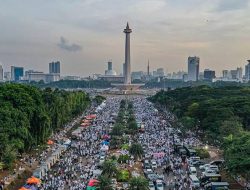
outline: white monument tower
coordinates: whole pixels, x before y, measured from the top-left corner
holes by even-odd
[[[125,74],[124,78],[125,76],[124,84],[131,84],[131,73],[130,56],[130,33],[133,31],[129,28],[129,24],[127,22],[127,25],[125,29],[124,30],[125,35],[126,33],[125,46]]]
[[[123,32],[124,32],[126,36],[125,41],[125,62],[123,65],[123,69],[124,83],[122,84],[111,84],[114,86],[125,93],[129,92],[130,93],[138,89],[140,88],[138,87],[145,85],[143,84],[132,84],[131,81],[131,71],[130,54],[130,33],[133,31],[129,28],[129,24],[127,22],[127,25]]]

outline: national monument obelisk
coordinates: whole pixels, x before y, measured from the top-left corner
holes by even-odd
[[[111,84],[122,91],[126,92],[130,92],[130,93],[139,88],[139,87],[145,85],[143,84],[132,84],[131,81],[131,71],[130,54],[130,34],[132,31],[133,30],[129,28],[129,24],[127,22],[127,25],[125,29],[122,31],[124,32],[126,36],[125,41],[125,56],[124,73],[124,83],[122,84]]]
[[[129,24],[127,22],[127,25],[123,32],[124,32],[126,36],[125,41],[125,63],[124,84],[127,85],[131,84],[131,73],[130,56],[130,33],[133,31],[129,28]]]

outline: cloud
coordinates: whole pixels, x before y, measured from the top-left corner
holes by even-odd
[[[62,38],[61,36],[60,41],[57,45],[58,47],[62,49],[70,52],[75,52],[83,50],[81,49],[83,48],[79,45],[74,43],[72,44],[69,43],[68,40],[66,40],[63,36]]]
[[[219,11],[227,11],[238,10],[243,9],[248,7],[248,2],[250,1],[246,0],[221,0],[216,10]]]

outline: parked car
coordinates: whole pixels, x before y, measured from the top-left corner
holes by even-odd
[[[205,176],[207,174],[216,174],[216,172],[215,171],[210,169],[211,168],[207,168],[203,173],[202,171],[202,176]]]
[[[190,183],[192,188],[199,188],[200,186],[200,182],[196,175],[190,175],[189,177]]]
[[[219,166],[223,165],[225,161],[223,160],[213,160],[215,161],[211,161],[210,164],[211,165],[215,165]]]
[[[151,180],[149,183],[149,190],[155,190],[155,186],[153,182]]]
[[[209,168],[210,169],[214,171],[216,172],[214,173],[218,173],[219,171],[219,169],[217,165],[210,165]]]
[[[157,165],[156,161],[151,161],[151,166],[154,170],[155,169],[157,168]]]
[[[200,160],[201,161],[196,161],[192,162],[192,165],[195,166],[200,166],[205,164],[205,162]]]
[[[149,160],[144,160],[143,164],[143,168],[146,169],[150,169],[151,168],[150,165]]]
[[[102,164],[105,160],[105,156],[100,156],[100,158],[99,163]]]
[[[164,188],[163,181],[161,180],[156,180],[156,190],[164,190]]]
[[[198,169],[203,170],[207,170],[205,169],[210,167],[210,164],[205,164],[198,167],[200,168]]]

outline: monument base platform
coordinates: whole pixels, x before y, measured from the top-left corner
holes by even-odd
[[[113,86],[122,91],[127,91],[128,92],[132,91],[136,91],[142,86],[144,86],[144,84],[110,84]]]

